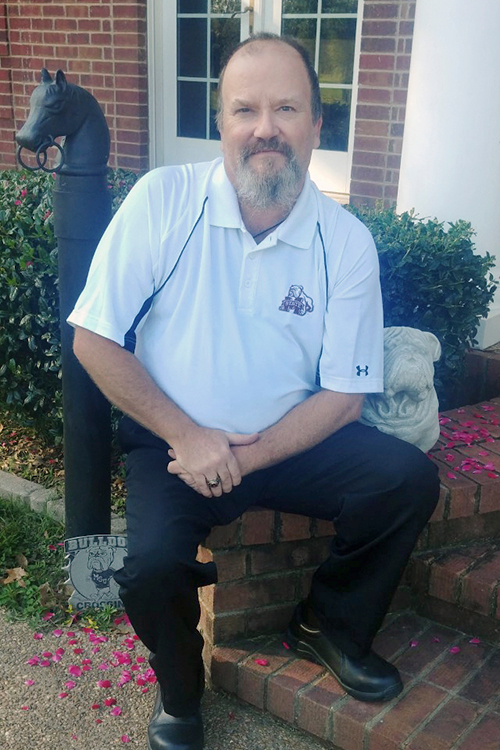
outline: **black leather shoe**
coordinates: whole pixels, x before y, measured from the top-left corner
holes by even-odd
[[[204,740],[201,712],[181,717],[175,717],[165,712],[163,706],[161,698],[161,692],[158,686],[156,701],[148,728],[148,750],[203,750]]]
[[[303,621],[303,605],[299,604],[294,613],[286,634],[286,639],[291,648],[298,654],[322,665],[331,672],[348,694],[361,701],[387,701],[398,695],[404,689],[398,670],[384,659],[371,651],[365,656],[358,658],[349,657],[333,643],[318,629],[312,628]]]

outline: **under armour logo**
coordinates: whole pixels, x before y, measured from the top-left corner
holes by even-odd
[[[361,376],[362,373],[364,376],[368,376],[368,365],[367,365],[363,368],[362,368],[358,365],[356,366],[357,376]]]

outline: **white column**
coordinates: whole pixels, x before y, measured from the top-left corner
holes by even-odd
[[[414,208],[419,215],[445,221],[468,220],[477,232],[476,245],[477,253],[498,255],[497,267],[493,272],[496,277],[500,276],[500,48],[498,41],[500,25],[500,2],[495,0],[417,0],[415,26],[397,208],[398,212]],[[500,341],[500,294],[496,295],[487,320],[483,321],[478,335],[479,347],[484,348]]]

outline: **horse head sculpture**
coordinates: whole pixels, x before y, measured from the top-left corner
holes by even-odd
[[[109,130],[102,111],[96,99],[86,90],[76,85],[68,83],[62,70],[58,70],[54,80],[44,67],[41,72],[41,84],[33,91],[30,101],[30,111],[28,119],[16,136],[16,140],[19,145],[18,157],[21,162],[20,151],[24,148],[36,153],[39,167],[43,169],[47,158],[46,150],[53,145],[59,149],[61,157],[59,165],[53,170],[68,175],[93,175],[106,173],[110,144]],[[54,139],[61,136],[65,137],[63,145],[59,145]]]

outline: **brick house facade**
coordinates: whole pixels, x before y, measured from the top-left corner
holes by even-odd
[[[41,68],[46,67],[52,75],[58,67],[65,71],[70,81],[90,90],[102,106],[110,129],[112,147],[110,165],[141,171],[148,170],[148,137],[147,0],[63,0],[52,2],[40,0],[10,0],[0,4],[0,168],[12,168],[16,166],[14,136],[27,117],[30,93],[38,82]],[[396,203],[402,145],[415,7],[416,0],[364,0],[359,77],[350,196],[352,202],[391,205]]]

